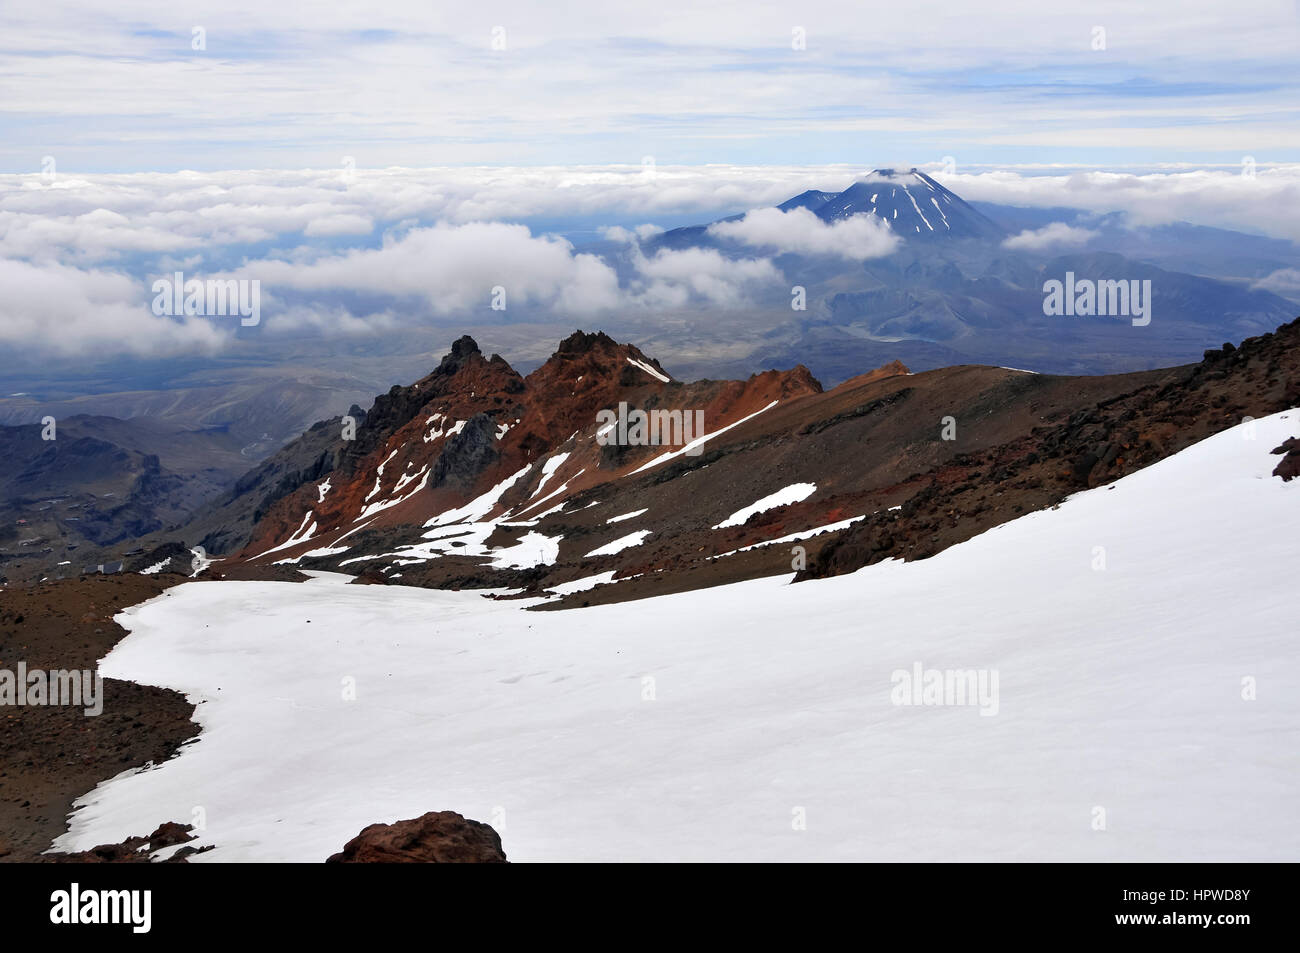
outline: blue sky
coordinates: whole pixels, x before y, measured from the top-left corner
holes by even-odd
[[[87,172],[334,168],[348,155],[363,169],[396,166],[637,164],[647,154],[663,164],[919,164],[951,155],[960,168],[976,169],[1046,165],[1138,169],[1178,164],[1232,166],[1248,154],[1265,163],[1300,159],[1300,20],[1294,0],[1233,5],[1222,2],[953,4],[773,3],[395,3],[341,10],[333,3],[204,3],[121,0],[110,5],[56,2],[7,6],[0,49],[0,172],[36,172],[50,155],[61,170]]]

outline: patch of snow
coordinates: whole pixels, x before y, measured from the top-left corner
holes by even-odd
[[[865,516],[859,516],[831,524],[827,524],[787,535],[773,540],[756,543],[708,558],[713,559],[720,559],[725,557],[752,550],[811,538],[824,533],[833,532],[845,529],[865,518]]]
[[[340,554],[348,551],[352,547],[346,546],[337,546],[333,547],[324,547],[312,550],[296,557],[292,557],[281,560],[275,561],[273,565],[295,565],[303,559],[311,557],[326,557]]]
[[[501,548],[495,552],[492,566],[499,568],[508,568],[527,569],[545,565],[553,565],[558,558],[559,546],[562,536],[548,537],[536,532],[529,532],[519,539],[514,546]]]
[[[317,528],[316,522],[312,521],[308,527],[308,522],[313,515],[313,511],[307,511],[298,529],[293,532],[287,540],[262,552],[258,556],[263,556],[286,549],[312,538]]]
[[[193,570],[190,574],[190,578],[195,578],[198,576],[211,565],[218,560],[207,556],[204,550],[200,548],[192,548],[190,551],[194,558],[191,562]]]
[[[549,590],[562,596],[591,589],[599,585],[606,584],[613,582],[616,570],[609,571],[571,581],[547,586]]]
[[[584,558],[612,555],[616,554],[628,548],[642,544],[646,538],[653,534],[648,530],[641,530],[617,539],[593,551],[586,553]]]
[[[750,420],[777,405],[778,400],[773,400],[763,408],[714,432],[698,437],[679,449],[660,455],[633,471],[631,475],[637,474],[682,455],[704,444],[708,441]]]
[[[426,523],[425,527],[440,526],[454,523],[469,522],[480,519],[488,514],[497,504],[503,494],[531,469],[532,465],[527,463],[524,467],[483,494],[461,507],[446,511]]]
[[[641,509],[618,516],[607,519],[605,524],[610,524],[623,521],[634,518],[648,512],[648,508]]]
[[[530,503],[519,511],[519,515],[537,507],[567,490],[570,483],[579,476],[585,473],[585,468],[582,468],[559,487],[540,499]]]
[[[662,382],[666,383],[670,382],[670,378],[658,371],[649,364],[627,356],[626,360],[631,364],[641,369],[653,377]]]
[[[724,521],[711,527],[717,529],[741,525],[747,521],[754,514],[801,501],[812,495],[818,489],[815,483],[796,483],[775,492],[734,513]]]
[[[457,420],[453,425],[445,429],[443,424],[439,422],[436,428],[432,428],[428,433],[421,438],[423,442],[428,443],[444,436],[449,437],[461,432],[466,424],[467,420]],[[427,423],[449,419],[440,414],[435,414],[428,419]]]
[[[542,475],[536,488],[530,498],[536,498],[541,492],[547,482],[557,469],[559,469],[570,456],[569,451],[552,456],[543,463],[542,471]]]
[[[431,465],[425,465],[414,477],[404,473],[394,488],[394,494],[398,493],[405,485],[415,479],[419,479],[419,483],[404,496],[400,495],[391,498],[366,505],[356,519],[363,519],[376,513],[397,505],[409,499],[421,490],[427,485],[431,472]]]

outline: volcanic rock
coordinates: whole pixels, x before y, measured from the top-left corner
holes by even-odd
[[[490,825],[469,819],[450,811],[428,813],[418,818],[387,824],[377,823],[365,828],[345,845],[342,851],[329,857],[325,863],[507,863],[500,836]]]

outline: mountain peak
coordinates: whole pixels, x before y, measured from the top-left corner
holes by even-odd
[[[812,209],[818,217],[831,223],[862,213],[878,216],[902,238],[925,241],[944,238],[1000,238],[1005,234],[1003,229],[938,182],[913,167],[905,170],[889,167],[874,169],[855,181],[851,186]]]
[[[481,356],[481,351],[476,341],[470,335],[463,335],[452,343],[450,352],[443,357],[438,369],[438,373],[445,374],[454,374],[471,358],[476,355]]]
[[[579,329],[560,342],[555,354],[569,356],[585,354],[595,350],[618,346],[616,341],[604,332],[587,333]]]

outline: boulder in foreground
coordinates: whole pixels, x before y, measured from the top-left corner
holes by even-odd
[[[508,863],[499,835],[490,825],[465,818],[454,812],[428,812],[419,818],[399,821],[392,824],[374,824],[367,827],[345,845],[342,851],[329,857],[326,863]]]

